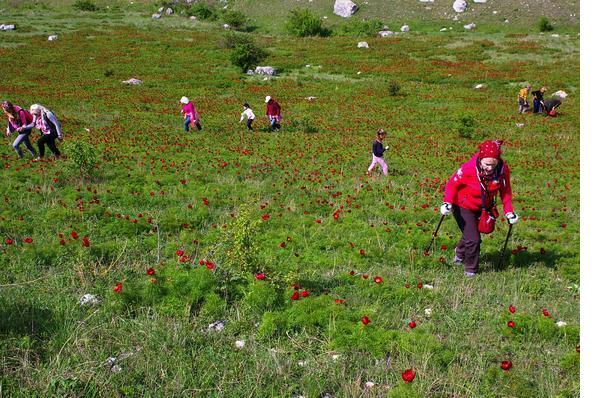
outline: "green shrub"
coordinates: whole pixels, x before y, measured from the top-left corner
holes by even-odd
[[[398,96],[398,95],[400,92],[400,84],[396,81],[391,81],[388,86],[388,92],[390,96]]]
[[[243,45],[248,44],[255,45],[254,41],[251,36],[247,34],[236,32],[230,32],[225,33],[222,38],[220,44],[221,47],[231,49]]]
[[[254,44],[250,43],[246,44],[241,44],[235,47],[232,52],[230,56],[230,60],[232,64],[239,67],[244,72],[255,67],[268,56],[267,52]]]
[[[248,18],[242,12],[238,11],[228,11],[230,10],[224,12],[221,16],[221,20],[226,24],[227,24],[232,28],[236,30],[243,30],[246,26],[248,22]]]
[[[455,121],[455,128],[457,132],[460,137],[470,139],[474,138],[475,126],[475,119],[473,115],[467,114],[459,114]]]
[[[361,21],[359,20],[352,20],[340,26],[336,29],[336,34],[342,36],[354,36],[358,37],[363,36],[375,36],[378,32],[382,30],[384,25],[382,21],[376,20]]]
[[[67,169],[73,176],[83,180],[92,178],[95,173],[95,168],[98,158],[95,148],[91,145],[80,141],[70,142],[65,144],[65,152],[67,153],[68,157],[66,164]]]
[[[546,32],[554,30],[554,27],[546,17],[541,17],[538,22],[538,28],[540,32]]]
[[[192,4],[188,7],[184,11],[187,16],[194,16],[202,20],[215,20],[217,17],[217,12],[214,7],[200,2],[197,2]]]
[[[90,12],[96,11],[99,9],[91,0],[77,0],[73,5],[74,8],[81,11],[92,11]]]
[[[311,36],[325,36],[326,32],[323,27],[321,19],[308,9],[293,9],[288,15],[285,27],[288,33],[294,36],[302,37]]]

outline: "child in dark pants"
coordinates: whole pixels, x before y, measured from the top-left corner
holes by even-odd
[[[244,111],[241,115],[240,122],[242,122],[245,116],[246,118],[247,116],[247,124],[246,122],[247,127],[250,131],[254,131],[253,130],[252,124],[255,118],[255,115],[250,107],[249,103],[244,103],[243,106],[244,107]]]
[[[30,108],[30,112],[33,117],[33,121],[29,125],[20,127],[17,131],[21,132],[25,130],[35,128],[39,129],[42,135],[40,139],[37,142],[39,153],[39,157],[34,160],[39,161],[45,156],[45,145],[52,151],[56,158],[60,158],[61,154],[56,145],[55,140],[57,139],[62,141],[63,137],[60,123],[52,111],[39,104],[33,104]]]

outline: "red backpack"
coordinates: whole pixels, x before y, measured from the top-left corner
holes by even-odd
[[[33,121],[33,117],[30,112],[25,109],[21,108],[19,112],[19,113],[23,112],[25,113],[25,117],[27,124],[31,123]]]

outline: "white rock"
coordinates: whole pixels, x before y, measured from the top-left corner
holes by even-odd
[[[235,341],[235,347],[239,349],[241,349],[245,347],[245,341],[243,340],[239,340]]]
[[[355,3],[350,0],[336,0],[334,5],[334,9],[333,13],[337,15],[345,18],[349,18],[351,16],[357,11],[358,7]]]
[[[369,47],[368,43],[363,41],[364,42],[360,42],[357,44],[357,48],[369,48]]]
[[[567,323],[563,321],[560,321],[556,322],[556,325],[559,327],[563,327],[567,325]]]
[[[276,70],[274,67],[268,66],[257,66],[254,71],[255,74],[258,74],[272,76],[276,75]]]
[[[440,29],[440,32],[444,32],[447,31],[447,28],[443,27],[445,28]]]
[[[389,30],[381,30],[383,31],[379,31],[378,34],[379,37],[388,37],[392,36],[397,35],[397,33]]]
[[[303,367],[307,365],[307,361],[305,360],[301,360],[297,362],[298,366]]]
[[[79,303],[81,306],[88,305],[95,305],[99,303],[100,303],[100,299],[96,296],[91,294],[85,294],[79,299]]]
[[[563,101],[568,95],[568,94],[562,90],[560,90],[552,94],[552,97],[558,97],[562,99]]]
[[[400,30],[402,31],[400,32],[409,32],[410,29],[408,25],[403,25]]]
[[[430,308],[426,308],[424,311],[425,315],[427,316],[431,316],[432,313],[432,309]]]
[[[310,68],[311,66],[312,65],[308,64],[304,66],[307,68]]]
[[[54,41],[58,39],[58,35],[52,35],[48,36],[48,41]]]
[[[143,83],[141,80],[135,78],[131,78],[131,79],[124,81],[122,81],[123,84],[140,85]]]
[[[504,23],[509,23],[509,20],[507,19],[505,19]]]
[[[168,15],[172,15],[174,13],[173,9],[169,8],[168,7],[165,11],[166,14]]]
[[[516,127],[519,128],[520,128],[524,127],[524,123],[516,123]]]
[[[6,31],[11,30],[15,30],[15,25],[13,24],[1,24],[0,26],[0,30]]]
[[[463,29],[471,30],[475,28],[476,26],[476,24],[474,23],[469,23],[469,24],[462,26],[465,28]]]
[[[368,389],[370,389],[374,387],[376,383],[369,381],[365,383],[365,387]]]
[[[197,17],[195,16],[190,16],[190,20],[197,20]]]
[[[162,13],[164,11],[164,7],[161,7],[158,9],[158,13]]]
[[[357,73],[358,75],[362,73],[363,72],[359,71]]]
[[[161,14],[157,13],[152,15],[152,19],[159,19],[161,18]]]
[[[269,79],[269,77],[265,77],[264,76],[263,81],[268,81]]]
[[[551,34],[551,37],[557,38],[561,35],[558,34]]]
[[[486,86],[483,84],[478,84],[473,87],[476,89],[480,89]]]
[[[492,12],[495,16],[498,12],[496,11],[492,11]]]
[[[340,358],[340,354],[332,354],[331,357],[334,361]]]
[[[473,0],[475,4],[476,3],[487,3],[487,0]]]
[[[318,98],[314,96],[309,96],[304,98],[309,101],[313,101]]]
[[[424,283],[423,288],[428,289],[433,289],[434,287],[434,286],[429,284],[425,284]]]
[[[225,321],[223,320],[219,320],[217,321],[212,323],[208,325],[208,330],[211,331],[219,331],[219,332],[223,330],[225,326]]]
[[[455,0],[453,4],[453,8],[455,11],[456,12],[462,13],[463,12],[467,9],[467,4],[466,0]]]
[[[226,24],[223,24],[223,28],[226,29],[230,29],[230,25]]]

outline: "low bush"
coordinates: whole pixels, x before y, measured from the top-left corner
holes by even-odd
[[[368,37],[377,35],[378,32],[382,30],[384,25],[382,21],[376,20],[361,21],[359,20],[352,20],[340,26],[336,29],[335,33],[341,36]]]
[[[221,14],[221,19],[224,23],[229,25],[233,29],[238,30],[242,30],[246,28],[248,21],[246,15],[239,11],[226,11]]]
[[[216,9],[212,6],[203,3],[197,2],[190,5],[189,7],[185,9],[184,13],[188,16],[194,16],[199,19],[204,20],[217,20],[217,13]]]
[[[230,55],[230,60],[233,65],[237,66],[244,72],[255,67],[260,63],[267,57],[268,53],[264,50],[256,45],[252,43],[247,43],[245,44],[240,44],[235,47]]]
[[[222,48],[226,48],[231,49],[241,45],[250,44],[255,45],[254,41],[251,36],[247,34],[236,32],[230,32],[225,33],[221,39],[220,46]]]
[[[91,0],[77,0],[73,5],[74,8],[81,11],[87,11],[91,12],[96,11],[99,9]]]
[[[294,36],[300,37],[313,36],[326,36],[327,32],[323,27],[321,18],[308,9],[294,9],[289,12],[285,26],[288,33]]]
[[[554,27],[546,17],[541,17],[538,22],[538,28],[540,32],[546,32],[554,30]]]

